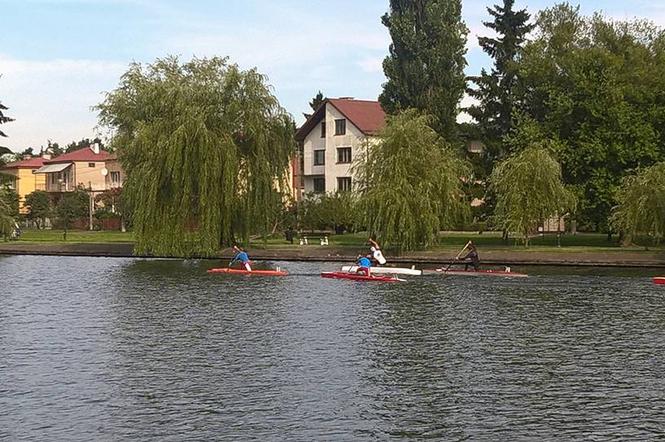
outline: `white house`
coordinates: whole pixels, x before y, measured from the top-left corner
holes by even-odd
[[[304,193],[318,193],[342,191],[350,191],[353,187],[352,164],[367,138],[375,135],[385,124],[385,114],[378,101],[358,100],[350,98],[339,98],[325,100],[296,133],[296,139],[301,143],[302,151],[300,165],[301,183]]]

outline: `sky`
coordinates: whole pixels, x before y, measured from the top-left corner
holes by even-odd
[[[348,96],[363,99],[377,99],[384,81],[381,62],[387,54],[390,38],[380,19],[389,7],[387,0],[0,0],[0,102],[11,109],[5,113],[17,120],[2,127],[9,138],[0,140],[0,144],[17,151],[32,147],[38,150],[50,140],[62,144],[99,135],[108,137],[108,130],[98,127],[96,112],[91,108],[104,99],[104,93],[113,90],[131,62],[149,63],[167,55],[179,55],[183,61],[194,57],[226,56],[243,68],[255,67],[267,76],[274,93],[299,124],[303,122],[302,113],[309,111],[308,101],[320,90],[328,97]],[[578,0],[584,14],[600,11],[615,19],[647,18],[665,27],[665,0]],[[477,37],[488,33],[481,23],[490,19],[485,7],[501,0],[463,0],[463,17],[470,31],[467,46],[467,74],[475,74],[492,63],[478,47]],[[525,8],[532,13],[555,4],[555,0],[516,0],[516,7]]]

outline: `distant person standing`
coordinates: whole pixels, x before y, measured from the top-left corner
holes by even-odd
[[[387,261],[385,257],[383,255],[381,249],[379,245],[376,241],[371,238],[370,237],[368,241],[371,245],[370,249],[372,256],[377,262],[380,265],[385,265]]]
[[[472,265],[475,271],[479,270],[480,263],[479,256],[477,249],[475,245],[472,241],[469,241],[467,246],[468,246],[469,251],[464,257],[458,258],[463,261],[466,261],[465,266],[465,271],[469,270],[468,269],[469,265]]]
[[[243,249],[236,245],[234,245],[232,249],[235,254],[228,266],[229,268],[237,261],[241,263],[248,272],[252,271],[249,258],[247,253]]]

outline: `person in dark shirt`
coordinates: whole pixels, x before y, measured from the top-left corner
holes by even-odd
[[[479,271],[480,262],[478,252],[476,247],[473,242],[469,241],[468,247],[469,251],[464,257],[458,258],[463,261],[466,261],[465,266],[465,271],[469,270],[468,269],[469,265],[471,265],[475,271]]]

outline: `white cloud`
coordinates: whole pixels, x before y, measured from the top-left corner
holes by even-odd
[[[383,72],[383,61],[385,57],[369,57],[361,60],[357,63],[364,72],[373,73],[378,73]]]
[[[16,151],[22,150],[28,147],[39,147],[46,144],[48,138],[63,144],[93,135],[97,121],[96,115],[90,108],[103,100],[102,91],[112,90],[117,84],[120,76],[128,66],[122,63],[87,60],[62,59],[47,61],[21,60],[0,55],[0,97],[5,105],[10,108],[7,114],[16,120],[2,129],[10,137],[2,140],[4,145]]]

